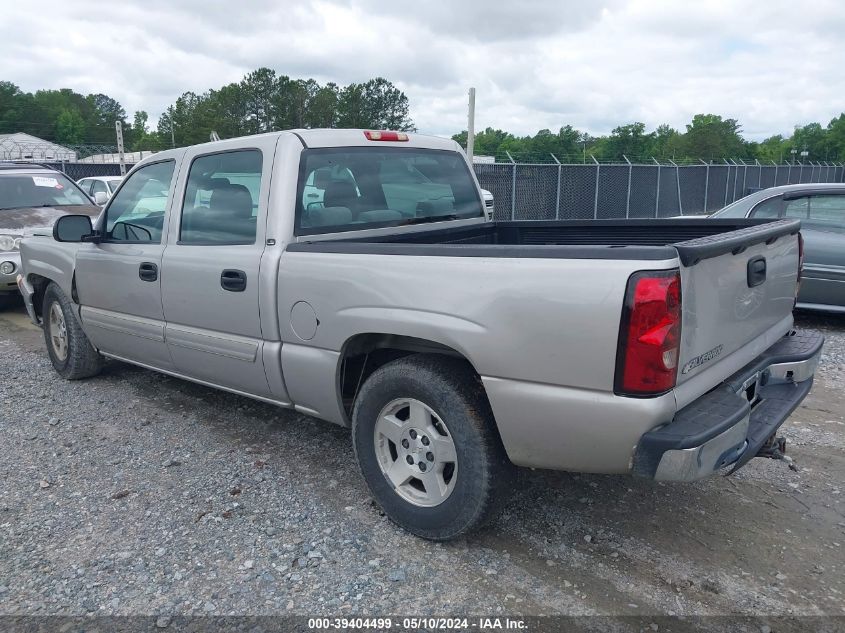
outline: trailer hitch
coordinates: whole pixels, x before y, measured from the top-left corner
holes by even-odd
[[[798,470],[791,457],[786,454],[786,438],[772,435],[760,448],[756,456],[761,457],[785,461],[790,469],[794,471]]]

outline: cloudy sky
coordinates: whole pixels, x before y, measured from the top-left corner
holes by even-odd
[[[448,135],[466,128],[466,93],[469,86],[477,87],[477,128],[492,126],[524,135],[569,124],[597,135],[619,124],[642,120],[650,129],[664,122],[680,128],[697,112],[712,112],[741,120],[747,138],[760,139],[775,133],[789,134],[795,124],[819,120],[824,124],[845,109],[845,3],[835,0],[736,0],[683,2],[668,0],[293,0],[127,0],[103,2],[92,0],[42,0],[36,4],[4,1],[0,47],[0,79],[11,80],[25,90],[67,87],[83,93],[103,92],[119,100],[130,114],[144,108],[153,120],[185,90],[200,92],[235,81],[257,66],[268,66],[283,74],[345,84],[382,75],[402,88],[410,99],[412,116],[421,132]]]

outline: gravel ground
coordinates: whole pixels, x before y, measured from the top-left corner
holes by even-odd
[[[378,512],[358,474],[346,430],[296,414],[119,363],[109,363],[102,376],[85,382],[64,382],[52,370],[39,336],[19,312],[0,314],[0,443],[5,453],[0,468],[0,614],[459,614],[463,613],[659,615],[758,614],[845,615],[845,372],[845,317],[799,316],[799,325],[824,329],[828,342],[813,392],[784,429],[797,472],[782,462],[757,459],[731,479],[718,477],[690,485],[656,484],[624,477],[524,471],[507,512],[476,536],[449,544],[432,544],[407,535]]]

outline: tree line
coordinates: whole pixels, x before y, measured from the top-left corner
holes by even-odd
[[[223,138],[301,127],[327,127],[414,130],[407,96],[384,77],[342,86],[331,82],[322,84],[313,79],[295,79],[268,68],[258,68],[238,81],[201,93],[185,92],[164,110],[154,130],[145,111],[135,112],[130,121],[121,103],[106,94],[81,94],[67,88],[26,93],[9,81],[0,81],[0,133],[24,132],[64,145],[115,145],[114,121],[122,121],[126,150],[156,150],[208,141],[213,131]],[[475,135],[475,153],[507,160],[506,151],[519,161],[552,161],[551,155],[564,162],[600,160],[641,162],[652,157],[662,160],[714,160],[735,159],[783,162],[792,160],[845,161],[845,112],[824,125],[816,122],[798,126],[787,136],[776,134],[760,142],[744,140],[738,120],[713,114],[696,114],[682,131],[665,124],[650,131],[640,121],[615,127],[608,135],[594,136],[565,124],[556,133],[544,128],[532,136],[519,136],[490,127]],[[452,137],[466,147],[466,131]]]
[[[644,123],[637,122],[615,127],[609,135],[596,137],[567,125],[560,128],[557,133],[545,128],[532,136],[517,136],[498,129],[488,128],[475,135],[474,154],[493,156],[500,160],[507,160],[507,152],[518,162],[553,162],[552,155],[562,162],[592,162],[592,156],[601,161],[623,161],[626,157],[632,162],[650,161],[652,157],[662,160],[712,160],[739,159],[764,162],[813,161],[845,161],[845,112],[831,120],[826,127],[817,122],[795,127],[790,136],[773,135],[760,142],[744,140],[738,120],[713,114],[696,114],[682,132],[665,123],[648,132]],[[451,137],[466,148],[467,131]]]
[[[11,82],[0,80],[0,134],[22,132],[64,145],[100,144],[113,146],[116,142],[115,121],[122,122],[126,150],[155,150],[206,142],[214,131],[223,138],[301,127],[337,127],[387,129],[411,131],[415,129],[409,114],[408,97],[385,78],[378,77],[362,83],[352,83],[342,87],[330,82],[322,85],[313,79],[293,79],[266,67],[246,74],[242,80],[203,93],[185,92],[164,110],[155,129],[150,129],[148,112],[136,111],[130,123],[125,110],[118,101],[104,94],[83,95],[69,89],[45,90],[27,93]]]

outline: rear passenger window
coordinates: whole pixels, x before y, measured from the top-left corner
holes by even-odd
[[[240,150],[199,157],[193,161],[190,169],[182,211],[179,243],[184,244],[254,244],[256,236],[258,200],[261,185],[262,153],[258,150]]]

